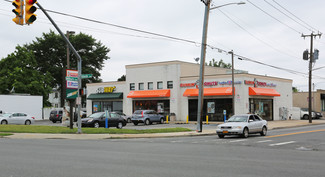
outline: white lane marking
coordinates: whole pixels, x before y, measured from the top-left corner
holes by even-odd
[[[230,143],[237,142],[247,141],[247,139],[240,139],[242,140],[237,140],[229,141]]]
[[[263,143],[273,141],[271,140],[265,140],[261,141],[256,142],[258,143]]]
[[[273,144],[268,145],[270,146],[277,146],[289,144],[297,142],[295,141],[288,141],[290,142],[285,142]]]

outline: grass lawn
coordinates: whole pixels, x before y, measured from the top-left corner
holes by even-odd
[[[8,133],[0,133],[0,138],[4,137],[5,136],[9,136],[14,134]]]
[[[40,133],[61,134],[68,134],[77,133],[77,128],[71,129],[67,127],[51,126],[47,126],[27,125],[0,125],[0,132],[2,132],[0,136],[4,133]],[[82,128],[82,133],[89,134],[133,134],[154,133],[163,133],[178,132],[182,132],[193,131],[187,128],[173,128],[153,129],[139,130],[129,129],[125,129],[107,128],[109,129],[103,128]]]

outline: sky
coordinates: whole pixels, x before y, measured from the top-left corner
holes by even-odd
[[[113,26],[82,20],[67,16],[49,12],[49,14],[63,32],[72,31],[85,33],[94,37],[110,49],[108,55],[110,59],[106,61],[100,77],[104,81],[115,81],[125,74],[125,65],[177,60],[196,63],[194,59],[200,57],[205,4],[198,0],[127,0],[119,1],[115,0],[69,1],[64,0],[48,1],[39,1],[40,5],[44,8],[50,10],[112,24],[186,40],[194,43],[175,40],[119,28]],[[234,63],[235,69],[244,70],[252,74],[264,75],[289,79],[293,80],[293,86],[302,91],[308,91],[308,61],[302,59],[303,50],[310,49],[310,37],[303,38],[302,34],[309,35],[313,32],[316,34],[325,32],[325,17],[322,13],[325,9],[325,0],[304,1],[290,0],[283,1],[277,0],[242,0],[246,3],[242,5],[233,4],[211,10],[208,25],[206,61],[222,59],[225,63],[231,63],[231,55],[226,53],[232,50],[237,55],[242,56],[250,60],[238,60],[236,56]],[[11,20],[15,16],[11,11],[14,7],[7,0],[0,0],[0,59],[14,52],[16,46],[29,43],[51,30],[57,32],[54,27],[46,17],[41,10],[36,11],[37,19],[33,24],[21,26],[16,24]],[[325,89],[325,43],[324,36],[314,38],[314,48],[319,50],[319,58],[313,65],[313,89]],[[213,0],[211,7],[217,7],[225,4],[241,1]],[[274,66],[282,69],[277,69],[266,65]],[[253,60],[264,64],[251,62]],[[297,72],[288,72],[288,70]]]

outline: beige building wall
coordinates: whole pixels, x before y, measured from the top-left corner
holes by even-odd
[[[307,92],[296,92],[298,93],[293,93],[293,106],[296,107],[304,108],[308,108],[308,103],[309,93]],[[325,111],[322,111],[321,108],[322,104],[321,103],[321,94],[325,94],[325,90],[324,90],[319,89],[314,92],[312,92],[312,110],[319,112],[325,113]]]

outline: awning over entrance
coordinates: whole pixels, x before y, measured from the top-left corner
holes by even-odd
[[[93,100],[108,99],[123,99],[123,93],[116,92],[114,93],[103,93],[91,94],[86,98],[89,100]]]
[[[261,88],[249,87],[249,95],[267,96],[280,96],[280,94],[274,89]]]
[[[203,92],[204,96],[217,96],[232,95],[232,88],[230,87],[221,87],[217,88],[204,88]],[[199,94],[199,89],[186,89],[184,93],[183,92],[183,96],[188,96],[186,97],[193,96],[198,96]]]
[[[134,91],[130,91],[127,97],[128,98],[141,98],[158,97],[170,97],[170,90],[168,89],[164,89],[166,90],[146,90]]]

